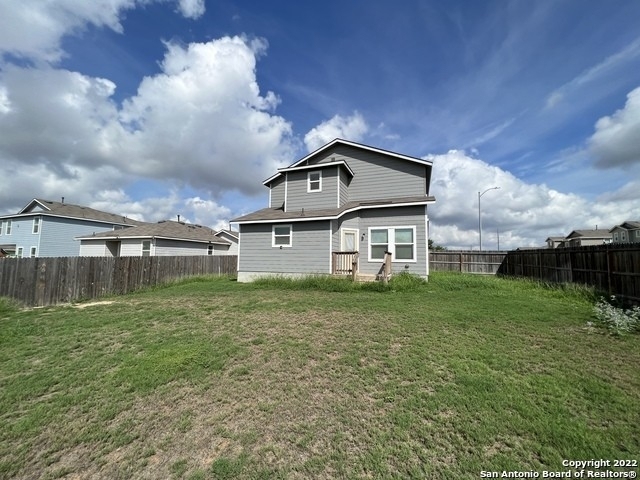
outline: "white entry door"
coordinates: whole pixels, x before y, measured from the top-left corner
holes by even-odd
[[[358,230],[352,229],[343,229],[342,231],[341,250],[345,252],[353,252],[358,251]]]

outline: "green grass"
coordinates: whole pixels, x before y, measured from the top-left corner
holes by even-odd
[[[637,458],[640,448],[640,388],[638,336],[614,337],[585,327],[592,316],[594,293],[586,289],[478,276],[433,274],[427,284],[413,277],[396,277],[387,285],[309,278],[296,283],[282,278],[241,285],[229,279],[204,278],[108,299],[106,303],[23,310],[0,298],[0,478],[173,478],[196,479],[241,478],[480,478],[480,471],[565,470],[561,460]]]

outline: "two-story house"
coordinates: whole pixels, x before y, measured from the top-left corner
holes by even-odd
[[[144,224],[123,216],[97,210],[87,207],[61,202],[38,199],[33,199],[16,214],[0,216],[0,247],[10,255],[20,257],[52,257],[79,256],[80,242],[74,239],[77,236],[120,229]]]
[[[616,226],[609,230],[612,235],[612,243],[640,243],[640,221],[628,221]]]
[[[380,272],[387,251],[390,255],[393,272],[406,271],[427,278],[429,271],[427,206],[436,200],[429,193],[432,162],[340,139],[336,139],[289,166],[280,170],[262,183],[269,188],[269,207],[231,220],[239,225],[238,281],[244,282],[268,275],[299,276],[303,275],[344,273],[348,268],[341,259],[343,253],[350,259],[356,258],[359,275],[373,277]]]

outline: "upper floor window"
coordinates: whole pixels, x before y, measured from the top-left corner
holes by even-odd
[[[11,235],[12,225],[12,219],[11,221],[10,219],[6,221],[6,225],[5,229],[6,235]]]
[[[39,233],[40,223],[40,217],[35,217],[33,220],[33,224],[32,233],[35,234]]]
[[[4,223],[3,221],[0,221],[0,237],[3,233],[3,229]]]
[[[151,241],[147,240],[142,242],[142,256],[150,256],[151,246]]]
[[[208,245],[207,250],[207,255],[213,255],[213,245]]]
[[[321,171],[314,171],[308,173],[308,192],[318,192],[322,191],[322,175]]]
[[[274,225],[272,231],[272,247],[292,247],[292,230],[291,225]]]
[[[635,233],[636,238],[640,238],[640,230],[636,230]]]
[[[616,232],[614,232],[613,237],[613,241],[616,242],[618,241],[618,233]]]
[[[621,241],[626,241],[626,233],[627,232],[623,231],[619,233],[621,233]]]

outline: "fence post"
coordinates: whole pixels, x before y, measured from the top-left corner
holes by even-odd
[[[610,298],[612,294],[612,275],[611,258],[610,260],[611,254],[611,249],[607,248],[606,252],[607,270],[607,280],[608,294]]]
[[[463,272],[463,259],[462,252],[460,252],[459,255],[459,271],[462,272]]]

